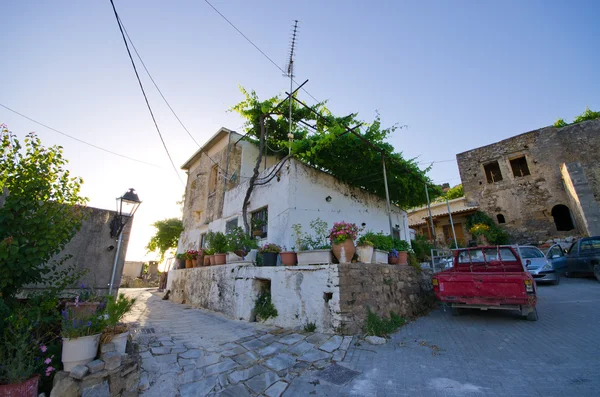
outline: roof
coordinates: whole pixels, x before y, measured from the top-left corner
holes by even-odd
[[[449,200],[449,203],[455,204],[461,201],[465,204],[457,208],[451,209],[451,214],[464,214],[474,212],[480,208],[476,205],[470,205],[467,202],[465,197],[460,197],[460,198]],[[448,217],[448,209],[446,202],[436,203],[435,205],[431,204],[431,210],[432,218]],[[411,223],[410,217],[411,213],[422,211],[428,207],[424,206],[419,208],[415,209],[409,213],[409,226],[418,226],[427,223],[427,219],[429,219],[429,215],[427,211],[425,216],[418,220],[414,220]]]
[[[181,167],[181,169],[188,170],[195,161],[200,157],[201,153],[210,150],[216,143],[229,134],[232,133],[241,137],[243,135],[238,134],[234,131],[228,129],[222,126],[214,135],[207,140],[205,144],[196,151]]]

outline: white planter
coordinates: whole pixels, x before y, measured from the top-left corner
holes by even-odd
[[[258,251],[259,250],[253,249],[246,255],[246,256],[244,259],[245,262],[256,262],[256,258]]]
[[[298,265],[324,264],[329,264],[333,262],[332,252],[328,249],[322,249],[318,250],[300,251],[297,254],[298,261]]]
[[[366,246],[358,246],[357,248],[358,262],[365,263],[371,263],[373,255],[374,247],[369,245],[364,245]]]
[[[227,263],[239,262],[245,259],[239,256],[232,252],[228,252],[227,255]]]
[[[127,341],[129,335],[129,331],[122,333],[114,336],[110,342],[114,344],[115,346],[115,351],[122,354],[125,353]]]
[[[388,264],[388,251],[374,249],[372,259],[372,263],[387,264]]]
[[[84,365],[94,360],[96,356],[101,335],[101,334],[94,335],[76,338],[63,338],[62,355],[62,360],[65,371],[69,372],[77,365]]]

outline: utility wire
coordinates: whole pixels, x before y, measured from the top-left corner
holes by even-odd
[[[110,0],[117,22],[131,62],[137,79],[139,84],[147,106],[166,153],[181,183],[185,186],[185,185],[180,175],[178,170],[173,161],[161,133],[150,105],[141,80],[139,75],[134,61],[130,50],[122,27],[113,0]]]
[[[37,124],[57,133],[79,142],[111,154],[137,162],[148,165],[156,167],[163,168],[158,165],[140,160],[120,154],[87,142],[75,137],[60,131],[36,120],[31,118],[8,107],[0,103],[0,106],[20,116]]]
[[[231,26],[243,37],[256,49],[267,59],[278,69],[285,75],[289,73],[281,67],[271,58],[262,50],[249,38],[238,28],[223,14],[212,4],[207,0],[204,1],[226,21]],[[302,88],[303,91],[312,98],[315,102],[320,103],[313,95],[309,93],[306,89]],[[293,82],[299,85],[297,81],[292,78]]]

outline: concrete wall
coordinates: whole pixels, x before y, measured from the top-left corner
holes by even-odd
[[[125,261],[122,276],[123,278],[127,277],[129,278],[133,278],[140,277],[142,273],[144,262],[140,261]]]
[[[340,307],[342,319],[342,326],[346,333],[355,334],[362,331],[367,317],[367,308],[381,317],[390,317],[390,311],[405,318],[411,318],[420,314],[433,299],[433,288],[431,282],[431,272],[424,270],[419,275],[413,267],[393,265],[352,263],[338,266],[340,286]]]
[[[584,230],[586,234],[591,236],[600,235],[600,209],[591,189],[583,169],[579,163],[562,164],[561,171],[566,191],[571,205],[572,212],[579,227]]]
[[[260,292],[262,283],[266,280],[270,280],[272,301],[278,312],[278,316],[267,320],[266,323],[282,327],[292,327],[301,326],[309,322],[315,322],[320,332],[331,332],[340,325],[339,288],[338,269],[336,265],[301,266],[287,267],[256,267],[248,263],[238,263],[225,265],[175,270],[169,271],[167,288],[171,291],[170,299],[176,302],[189,304],[220,312],[238,320],[254,321],[253,310],[256,299]],[[325,300],[324,297],[328,292],[332,298]]]
[[[506,220],[503,226],[517,242],[545,240],[587,233],[579,221],[573,231],[557,231],[551,213],[554,206],[560,204],[571,207],[569,196],[564,188],[561,170],[562,163],[579,162],[587,179],[591,194],[597,203],[600,198],[600,167],[597,160],[600,149],[600,120],[593,120],[561,128],[548,127],[526,133],[489,145],[458,154],[457,159],[464,190],[467,200],[478,204],[480,209],[495,219],[497,214],[503,214]],[[497,160],[504,180],[488,183],[484,171],[484,164]],[[530,173],[526,176],[514,176],[510,164],[510,160],[520,156],[525,156]]]

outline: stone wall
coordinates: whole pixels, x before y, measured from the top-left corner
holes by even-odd
[[[516,242],[540,241],[587,233],[580,223],[576,222],[576,229],[568,231],[557,231],[552,214],[552,208],[560,204],[568,206],[573,213],[569,197],[564,186],[561,171],[562,164],[578,162],[581,166],[588,182],[591,195],[597,203],[600,199],[600,166],[597,160],[600,149],[600,120],[593,120],[561,128],[548,127],[526,133],[489,145],[458,154],[457,159],[461,178],[467,200],[475,204],[494,219],[501,213],[507,222],[502,225],[511,235]],[[486,177],[484,165],[495,161],[497,161],[503,180],[489,183]],[[510,160],[525,156],[530,175],[515,176],[511,167]]]
[[[363,329],[367,314],[367,308],[379,316],[384,316],[389,318],[390,311],[405,318],[412,318],[423,312],[433,297],[433,288],[431,284],[431,272],[423,269],[419,275],[412,266],[402,265],[370,264],[353,263],[351,264],[338,265],[340,285],[340,306],[342,321],[342,327],[345,333],[354,334],[360,333]]]

